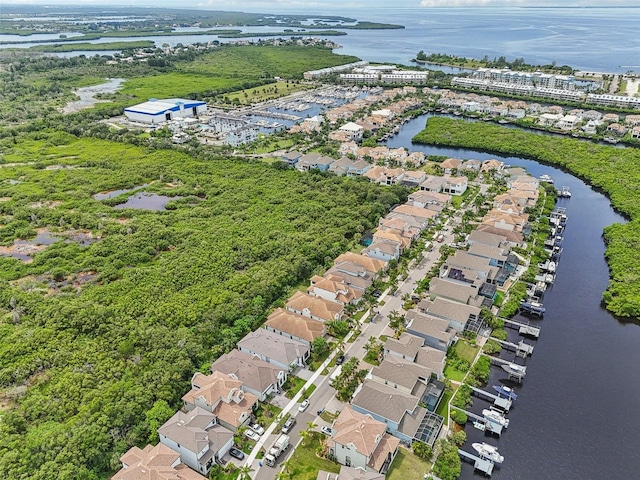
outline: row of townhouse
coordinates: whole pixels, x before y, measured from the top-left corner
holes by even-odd
[[[248,424],[259,401],[267,401],[269,396],[281,391],[282,386],[294,369],[304,366],[310,356],[313,340],[326,334],[326,322],[343,319],[345,305],[357,304],[379,274],[386,269],[387,262],[348,251],[336,258],[333,266],[323,277],[314,276],[306,293],[298,292],[291,296],[285,307],[273,311],[262,328],[249,333],[237,343],[237,349],[218,358],[211,366],[211,374],[194,373],[191,382],[191,390],[183,396],[183,408],[158,429],[160,445],[145,447],[144,451],[135,447],[122,457],[122,468],[113,478],[117,480],[132,480],[142,472],[170,472],[176,479],[199,480],[204,478],[215,463],[220,461],[233,445],[233,437],[237,429]],[[156,451],[160,451],[168,463],[159,460]]]
[[[522,245],[522,233],[515,238],[511,230],[481,225],[467,237],[468,251],[458,251],[444,262],[438,277],[431,279],[428,296],[405,314],[405,331],[397,338],[388,338],[384,345],[384,358],[379,366],[371,368],[363,384],[358,387],[351,401],[352,410],[364,415],[361,421],[407,444],[419,440],[433,446],[442,427],[443,418],[434,413],[440,400],[444,386],[440,381],[443,376],[447,349],[455,343],[457,336],[466,331],[477,333],[483,328],[480,309],[491,307],[498,289],[516,270],[518,258],[511,253],[511,247]],[[516,210],[529,204],[536,196],[527,190],[521,195],[513,188],[501,198],[496,197],[495,208],[506,211],[517,205]],[[356,464],[353,458],[365,458],[356,454],[353,443],[348,449],[339,441],[333,441],[330,445],[335,456],[345,465],[362,465],[362,461]],[[513,170],[509,178],[516,187],[533,183],[519,175],[519,170]],[[412,194],[414,200],[435,193],[418,191]],[[341,422],[334,422],[334,428],[339,427],[333,438],[342,438],[338,433]],[[344,418],[352,418],[353,414],[349,411]]]

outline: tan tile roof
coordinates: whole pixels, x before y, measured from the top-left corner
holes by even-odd
[[[478,231],[504,236],[506,241],[514,243],[519,244],[523,243],[524,237],[521,232],[505,230],[491,225],[482,224],[477,227]]]
[[[396,207],[392,210],[392,212],[405,214],[413,216],[424,219],[429,219],[435,217],[437,214],[437,212],[430,210],[424,208],[411,206],[411,205],[404,204]]]
[[[455,333],[449,330],[449,322],[446,320],[425,315],[420,314],[414,311],[409,311],[406,316],[409,321],[407,328],[410,330],[441,340],[447,343],[451,342],[455,336]]]
[[[282,369],[239,350],[234,350],[219,357],[211,366],[212,372],[219,371],[229,375],[233,375],[246,386],[263,393],[270,385],[278,383],[278,376]]]
[[[368,466],[379,472],[390,453],[393,458],[394,457],[401,440],[387,433],[385,433],[373,454],[368,464]]]
[[[475,306],[462,304],[457,302],[440,297],[436,297],[428,306],[427,313],[436,317],[454,320],[466,323],[470,316],[479,316],[480,312],[480,308]]]
[[[419,398],[406,394],[401,391],[378,383],[370,380],[366,380],[360,386],[353,397],[352,404],[372,413],[396,423],[400,422],[407,411],[412,411],[418,406]]]
[[[180,459],[180,455],[164,445],[160,443],[155,446],[148,445],[141,449],[137,447],[133,447],[122,456],[120,460],[123,464],[123,468],[112,477],[113,480],[207,480],[203,476],[187,468],[188,472],[173,466]],[[188,477],[191,472],[194,476]]]
[[[432,371],[425,367],[417,364],[410,360],[405,360],[389,354],[381,363],[380,365],[372,368],[371,373],[372,377],[378,377],[382,382],[386,381],[385,385],[393,386],[397,385],[412,390],[420,379],[429,381]],[[374,378],[375,381],[380,381],[378,380]]]
[[[342,262],[351,262],[363,268],[368,272],[374,274],[379,272],[387,268],[387,262],[381,260],[375,259],[351,252],[347,252],[342,254],[335,259],[334,264],[338,264]]]
[[[218,425],[210,426],[217,420],[215,415],[197,406],[196,408],[188,412],[179,411],[175,414],[163,425],[158,429],[158,433],[183,446],[192,452],[200,452],[207,446],[216,450],[220,448],[229,439],[233,437],[233,433]]]
[[[309,345],[297,340],[290,339],[276,333],[270,331],[263,328],[260,328],[255,331],[249,333],[238,342],[238,348],[243,349],[274,360],[284,365],[290,365],[306,355],[310,350]]]
[[[227,402],[222,400],[212,412],[222,421],[237,428],[251,413],[258,400],[256,396],[248,392],[244,392],[242,400],[238,402],[234,401]]]
[[[311,280],[312,285],[307,290],[308,293],[314,295],[315,288],[340,295],[340,300],[344,303],[349,303],[356,302],[362,297],[363,293],[360,291],[356,290],[349,286],[341,279],[332,279],[318,276],[314,276]]]
[[[409,247],[411,243],[411,238],[406,237],[399,234],[395,233],[391,230],[380,230],[380,229],[373,233],[373,238],[374,242],[378,240],[389,240],[400,243],[402,245],[402,249]],[[398,220],[398,223],[405,223],[400,220]]]
[[[455,158],[449,158],[445,160],[440,164],[441,168],[446,169],[450,169],[457,168],[462,164],[462,160]]]
[[[371,416],[362,414],[347,406],[340,413],[333,425],[334,433],[332,437],[332,441],[341,445],[354,445],[357,451],[368,458],[373,454],[378,444],[381,440],[386,430],[386,424],[372,418]]]
[[[298,291],[290,297],[286,305],[287,309],[296,313],[307,316],[311,315],[319,318],[325,321],[339,320],[342,316],[344,307],[340,303],[333,302]]]
[[[207,405],[212,406],[223,399],[229,400],[242,395],[242,382],[222,372],[217,371],[209,375],[204,375],[200,373],[195,373],[191,379],[192,389],[182,397],[182,400],[190,404],[195,404],[195,400],[199,398],[203,398]]]
[[[385,350],[388,350],[403,355],[407,358],[413,360],[424,343],[423,339],[414,335],[405,332],[400,335],[398,339],[392,337],[388,337],[384,346]]]
[[[402,251],[402,242],[397,240],[381,239],[374,239],[373,243],[361,251],[363,254],[367,255],[371,253],[375,253],[377,249],[382,253],[386,255],[394,256],[398,253]]]
[[[282,308],[276,308],[269,316],[265,324],[265,326],[294,336],[305,340],[311,343],[316,338],[324,335],[325,327],[323,323],[319,321],[311,319],[307,317],[290,312]]]

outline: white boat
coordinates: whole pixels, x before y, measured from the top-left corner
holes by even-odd
[[[503,456],[499,454],[497,448],[489,444],[482,442],[484,443],[473,443],[472,446],[480,456],[481,458],[485,458],[497,463],[501,464],[504,460]]]
[[[547,266],[547,268],[548,272],[552,273],[555,272],[556,268],[556,263],[552,261],[550,261]]]
[[[553,274],[549,273],[545,275],[545,281],[547,284],[551,284],[554,282],[554,278]]]
[[[553,184],[554,182],[553,178],[546,174],[539,176],[539,181],[545,182],[548,183]]]
[[[526,366],[519,365],[514,363],[507,363],[502,365],[502,368],[508,372],[511,372],[519,374],[526,374]]]
[[[509,424],[509,419],[505,418],[503,415],[496,411],[488,409],[483,409],[482,414],[485,419],[507,428]]]

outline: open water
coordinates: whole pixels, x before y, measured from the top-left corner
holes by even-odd
[[[344,46],[337,53],[355,55],[365,60],[406,64],[422,49],[427,53],[444,53],[476,58],[505,56],[509,61],[519,57],[532,64],[548,64],[555,61],[559,65],[565,64],[588,71],[625,72],[629,70],[640,72],[640,36],[637,31],[640,20],[640,6],[627,8],[486,8],[373,8],[364,10],[341,10],[330,13],[362,20],[401,24],[407,28],[400,30],[348,30],[347,36],[325,37]],[[149,37],[159,46],[165,43],[172,45],[219,40],[223,42],[238,41],[238,39],[219,39],[214,35],[185,36],[160,36]],[[254,32],[259,39],[262,32],[283,30],[278,27],[243,27],[243,32]],[[2,35],[0,41],[29,42],[30,37]],[[293,14],[328,14],[327,10],[316,12],[306,9],[287,11]],[[14,47],[23,48],[34,44],[0,44],[0,48]],[[314,36],[312,29],[305,32],[296,31],[294,35]],[[121,41],[138,41],[141,37],[117,38]],[[114,39],[99,39],[90,43],[104,43]]]
[[[391,147],[403,146],[430,154],[479,159],[498,158],[511,165],[525,167],[533,176],[550,175],[558,188],[565,185],[570,187],[573,196],[568,200],[560,200],[559,206],[566,206],[569,219],[564,235],[564,250],[559,263],[555,282],[543,299],[547,312],[542,320],[532,320],[542,328],[539,340],[524,339],[535,346],[535,351],[526,363],[528,370],[522,386],[515,389],[519,396],[509,415],[510,425],[501,438],[487,437],[467,423],[468,440],[463,448],[473,454],[471,443],[484,441],[498,447],[505,460],[501,468],[494,470],[493,479],[544,480],[577,480],[598,479],[632,480],[640,478],[640,461],[636,449],[640,442],[637,417],[640,410],[640,385],[637,374],[640,357],[640,326],[617,319],[601,306],[601,295],[608,283],[608,270],[604,257],[605,248],[601,235],[605,226],[626,220],[613,211],[607,198],[578,179],[556,168],[520,158],[505,158],[470,150],[411,145],[411,137],[425,127],[425,117],[406,123],[401,132],[386,143]],[[506,373],[493,366],[488,388],[506,378]],[[462,479],[481,477],[470,464],[463,464]],[[472,410],[479,412],[490,404],[475,398]],[[515,331],[509,338],[516,343],[522,338]],[[513,360],[513,355],[503,354],[504,359]]]

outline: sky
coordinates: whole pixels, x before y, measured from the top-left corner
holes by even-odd
[[[640,6],[640,0],[0,0],[0,14],[2,9],[1,3],[24,4],[61,5],[102,5],[153,6],[184,8],[198,7],[215,10],[256,11],[268,13],[269,11],[292,9],[298,10],[307,8],[316,11],[326,9],[328,13],[339,10],[378,7],[423,7],[427,8],[442,7],[492,7],[509,6],[532,7],[621,6]]]

